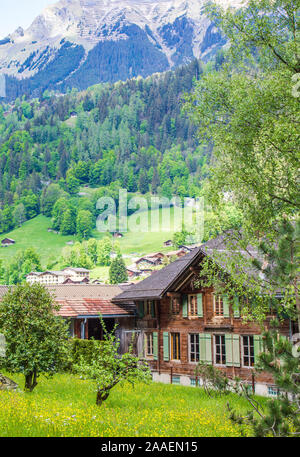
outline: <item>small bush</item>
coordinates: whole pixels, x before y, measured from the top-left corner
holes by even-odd
[[[95,357],[101,350],[102,341],[94,340],[93,339],[89,340],[83,340],[76,338],[72,339],[71,348],[72,370],[73,366],[79,364],[82,358],[87,364],[90,364]]]

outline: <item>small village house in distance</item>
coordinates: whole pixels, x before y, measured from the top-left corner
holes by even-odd
[[[265,373],[253,378],[253,369],[257,356],[261,352],[263,343],[260,326],[255,323],[245,324],[241,318],[239,298],[216,294],[213,288],[200,289],[195,281],[199,276],[202,261],[206,255],[213,258],[215,250],[226,251],[226,243],[224,238],[220,236],[191,251],[144,280],[133,285],[111,300],[116,304],[125,305],[134,302],[138,313],[137,327],[141,330],[139,347],[143,347],[143,354],[150,364],[155,381],[193,386],[200,381],[195,376],[195,368],[199,361],[214,365],[227,374],[229,378],[239,377],[251,385],[257,394],[272,395],[277,393],[271,377]],[[281,334],[287,337],[298,330],[291,327],[295,324],[285,320],[280,329]],[[272,317],[271,312],[264,324],[267,329]]]
[[[155,253],[148,254],[140,258],[135,261],[135,264],[137,268],[142,270],[151,268],[156,267],[162,264],[162,262],[165,256],[162,252],[157,252]]]
[[[84,268],[78,268],[68,267],[60,271],[50,271],[50,270],[43,272],[32,272],[26,277],[26,281],[32,284],[34,283],[38,283],[46,285],[65,284],[85,284],[89,283],[90,279],[90,271]]]
[[[16,243],[15,240],[8,238],[4,238],[1,242],[1,246],[3,247],[7,247],[15,244]]]
[[[120,239],[124,237],[124,235],[122,233],[118,232],[114,232],[113,235],[114,238]]]

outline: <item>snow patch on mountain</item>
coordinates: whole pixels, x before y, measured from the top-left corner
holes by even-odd
[[[212,28],[210,22],[204,13],[205,0],[61,0],[53,5],[46,8],[33,22],[27,30],[20,28],[0,42],[0,72],[22,79],[30,77],[38,73],[55,60],[60,49],[68,42],[84,48],[84,57],[88,57],[89,53],[102,43],[127,41],[134,44],[134,40],[148,40],[149,44],[164,55],[168,62],[170,68],[196,57],[203,58],[209,54],[220,38],[217,30]],[[222,7],[240,7],[244,2],[240,0],[217,0]],[[80,67],[84,64],[85,59],[81,58]],[[204,48],[203,42],[208,42],[208,47]],[[76,66],[71,73],[75,72]]]

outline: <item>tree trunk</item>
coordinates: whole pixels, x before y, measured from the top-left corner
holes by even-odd
[[[101,406],[103,402],[107,399],[110,393],[110,389],[108,390],[98,390],[97,394],[96,403],[99,406]]]
[[[298,284],[296,282],[296,306],[298,321],[298,332],[300,332],[300,301],[297,286],[298,288]]]
[[[25,386],[24,390],[28,392],[32,392],[33,390],[37,385],[37,374],[35,370],[34,371],[25,376]]]

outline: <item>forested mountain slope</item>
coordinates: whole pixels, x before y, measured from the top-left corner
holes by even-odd
[[[160,75],[154,75],[146,79],[139,78],[120,83],[95,86],[84,92],[74,90],[63,96],[52,94],[46,91],[40,99],[18,99],[12,104],[0,106],[0,232],[6,232],[41,213],[51,217],[57,199],[63,198],[69,201],[76,199],[80,186],[86,186],[106,189],[98,191],[115,195],[120,187],[144,194],[150,191],[164,195],[194,196],[198,193],[201,181],[206,172],[208,149],[198,149],[195,134],[195,128],[182,113],[181,99],[183,93],[191,90],[194,78],[201,77],[202,68],[196,59],[190,64]],[[82,210],[94,213],[92,208],[82,198]],[[72,205],[72,219],[76,218],[78,203]],[[74,224],[65,233],[74,233]]]

